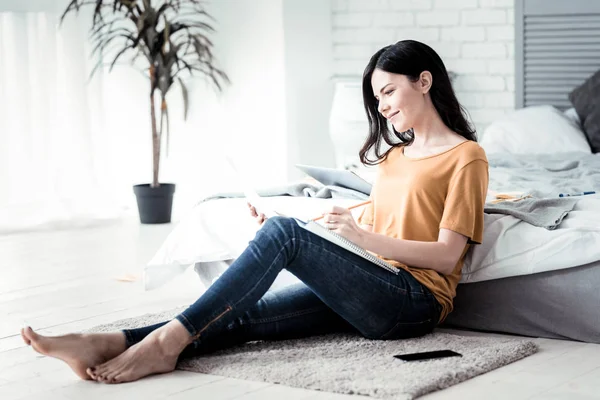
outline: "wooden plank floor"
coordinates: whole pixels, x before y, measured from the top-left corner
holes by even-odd
[[[96,399],[199,399],[273,400],[283,398],[287,400],[354,399],[358,397],[290,388],[283,386],[180,371],[165,375],[151,377],[134,383],[114,386],[81,381],[60,361],[40,356],[24,345],[19,335],[19,329],[26,324],[45,334],[54,335],[83,330],[99,324],[188,304],[200,295],[199,279],[190,271],[163,288],[145,293],[140,282],[120,282],[114,278],[126,274],[141,274],[143,266],[152,256],[174,225],[144,226],[134,221],[122,221],[108,225],[72,230],[52,231],[0,236],[1,271],[0,288],[0,400],[29,399],[63,400]],[[600,399],[600,345],[536,338],[542,350],[533,356],[444,390],[423,397],[423,399],[576,399]]]

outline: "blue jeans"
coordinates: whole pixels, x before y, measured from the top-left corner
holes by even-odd
[[[292,218],[274,217],[268,219],[241,255],[197,301],[176,317],[195,339],[181,355],[198,355],[249,341],[290,339],[337,332],[355,332],[367,338],[385,340],[422,336],[432,331],[439,320],[441,307],[431,292],[403,269],[396,275],[300,227]],[[288,270],[302,282],[276,291],[267,291],[283,268]],[[140,341],[151,332],[169,321],[152,326],[124,331],[128,347]]]

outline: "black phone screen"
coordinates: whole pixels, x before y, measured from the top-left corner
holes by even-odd
[[[433,359],[440,358],[453,357],[457,356],[462,358],[462,355],[453,351],[449,350],[437,350],[439,351],[434,351],[415,353],[396,355],[393,357],[406,361],[417,361]]]

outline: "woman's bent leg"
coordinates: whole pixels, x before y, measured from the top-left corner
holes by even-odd
[[[432,330],[439,320],[440,307],[431,293],[419,283],[406,271],[402,270],[396,275],[300,227],[293,219],[276,217],[268,220],[247,248],[220,278],[192,305],[169,323],[153,332],[145,339],[103,367],[102,379],[117,382],[131,381],[150,374],[164,372],[174,369],[178,355],[195,340],[212,337],[240,317],[263,297],[281,270],[285,268],[299,278],[325,304],[367,338],[378,339],[391,339],[423,335]]]
[[[277,290],[268,292],[249,310],[231,322],[216,334],[204,335],[194,342],[191,349],[186,349],[184,356],[209,353],[214,351],[250,341],[263,340],[280,340],[301,338],[337,332],[347,332],[356,331],[350,324],[338,315],[326,305],[302,282],[294,285]]]
[[[188,357],[208,353],[250,341],[263,340],[281,340],[306,337],[328,333],[354,331],[353,327],[322,302],[304,283],[299,283],[277,290],[269,291],[252,307],[219,331],[196,340],[185,348],[180,357]],[[169,321],[165,321],[157,324],[141,328],[124,330],[128,347],[140,342],[153,331],[163,326]]]
[[[188,331],[194,340],[219,332],[255,304],[265,293],[282,269],[286,269],[299,278],[325,304],[366,337],[377,339],[387,339],[422,335],[432,330],[439,317],[439,305],[431,293],[404,270],[396,275],[300,227],[294,220],[289,218],[275,217],[268,220],[250,243],[248,247],[218,280],[192,305],[176,317]]]

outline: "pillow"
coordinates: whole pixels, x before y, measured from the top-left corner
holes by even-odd
[[[487,153],[499,153],[503,152],[515,154],[549,154],[554,153],[577,152],[592,153],[584,133],[568,118],[562,112],[550,105],[528,107],[514,111],[495,121],[485,129],[480,144]]]
[[[582,130],[582,125],[581,120],[574,107],[572,107],[564,111],[564,115],[578,127]]]
[[[581,85],[575,89],[570,93],[569,98],[581,120],[584,133],[591,147],[593,153],[600,153],[600,70],[599,70],[589,78]]]

